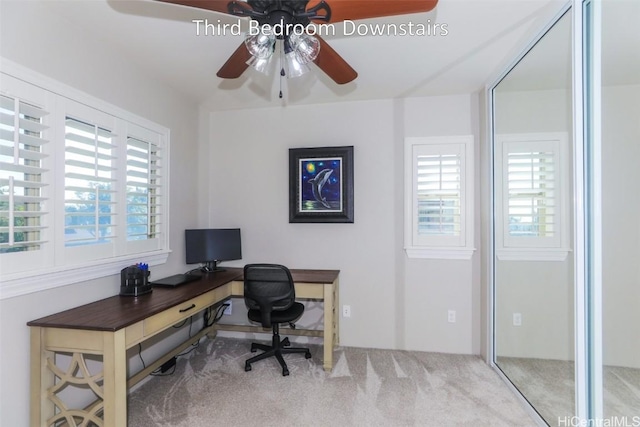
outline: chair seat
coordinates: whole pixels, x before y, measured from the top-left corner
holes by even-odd
[[[279,311],[271,311],[271,319],[272,323],[285,323],[294,322],[299,319],[302,315],[304,311],[304,306],[302,303],[294,302],[292,306],[285,310]],[[255,309],[249,309],[248,312],[248,318],[252,321],[260,323],[262,319],[260,311]]]

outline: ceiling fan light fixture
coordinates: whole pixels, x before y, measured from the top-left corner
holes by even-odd
[[[298,77],[310,71],[310,69],[305,62],[300,61],[299,57],[295,51],[290,52],[285,54],[285,70],[287,78],[293,78]]]
[[[308,63],[307,58],[301,56],[294,48],[293,43],[299,43],[294,36],[292,39],[292,34],[283,39],[284,68],[285,74],[288,78],[293,78],[298,77],[310,71],[310,69],[306,64]]]
[[[271,61],[272,56],[265,58],[261,58],[253,56],[245,63],[247,64],[257,71],[264,74],[269,74],[269,65]]]
[[[276,37],[272,34],[264,34],[261,33],[253,35],[250,34],[246,36],[245,40],[245,44],[249,52],[254,58],[265,59],[270,58],[273,54],[275,47]]]
[[[307,34],[298,34],[294,33],[289,36],[289,43],[292,50],[296,53],[298,60],[306,64],[313,61],[318,57],[320,50],[320,43],[316,38]]]

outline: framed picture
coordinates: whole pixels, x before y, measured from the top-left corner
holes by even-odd
[[[297,148],[289,150],[289,223],[354,223],[353,194],[353,146],[335,147]]]

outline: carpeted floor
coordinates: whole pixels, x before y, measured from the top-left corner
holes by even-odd
[[[564,420],[571,417],[575,414],[575,387],[573,362],[566,361],[525,358],[500,357],[496,360],[498,366],[525,397],[536,409],[542,418],[551,426],[559,426],[559,420]]]
[[[510,427],[535,425],[516,398],[494,371],[478,357],[473,356],[341,347],[334,352],[335,364],[331,374],[321,369],[321,346],[310,346],[313,357],[307,360],[301,355],[284,355],[291,375],[283,378],[278,364],[272,359],[255,363],[251,372],[244,372],[244,360],[255,354],[249,352],[250,341],[219,337],[214,340],[204,340],[197,349],[179,359],[173,375],[153,378],[129,396],[129,427],[267,426],[439,426]]]
[[[575,394],[574,365],[573,361],[568,361],[526,358],[499,357],[497,363],[500,368],[547,422],[551,426],[562,426],[567,425],[565,420],[575,415]],[[604,418],[610,420],[618,419],[619,425],[636,424],[640,421],[640,369],[609,366],[604,366],[603,371],[604,399]]]

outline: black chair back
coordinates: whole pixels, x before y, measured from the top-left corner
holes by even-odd
[[[247,264],[244,268],[244,299],[248,309],[259,310],[261,314],[261,322],[263,327],[268,328],[272,326],[271,319],[271,312],[285,310],[292,306],[295,301],[295,290],[293,280],[290,272],[288,268],[282,265],[274,264]]]

